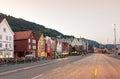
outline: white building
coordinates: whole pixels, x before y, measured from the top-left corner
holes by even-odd
[[[72,47],[77,46],[82,46],[84,51],[88,52],[88,47],[89,45],[88,40],[81,38],[74,38],[72,42],[71,41],[71,46],[74,46]]]
[[[83,42],[83,48],[87,53],[88,51],[88,47],[89,45],[88,40],[84,39],[82,40]]]
[[[62,40],[61,39],[57,39],[57,45],[56,50],[58,54],[61,54],[62,52]]]
[[[8,23],[6,19],[1,19],[0,22],[0,58],[14,58],[14,33],[11,29],[9,24]]]

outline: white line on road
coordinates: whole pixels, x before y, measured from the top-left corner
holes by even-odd
[[[15,72],[22,70],[21,68],[19,69],[17,69],[13,70],[0,73],[0,75],[3,75]]]
[[[38,79],[36,78],[40,79],[38,78],[43,76],[43,74],[42,74],[39,75],[32,78],[30,79]]]

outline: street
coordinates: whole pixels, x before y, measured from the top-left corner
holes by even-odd
[[[76,56],[68,57],[56,60],[56,61],[51,63],[51,64],[44,65],[39,67],[39,66],[34,68],[22,70],[7,74],[2,75],[1,74],[0,79],[120,79],[120,74],[119,76],[120,70],[120,60],[110,57],[107,56],[103,54],[90,54],[92,55],[82,56],[84,57],[80,56]]]

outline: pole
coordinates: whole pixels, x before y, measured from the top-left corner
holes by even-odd
[[[116,46],[116,24],[114,24],[114,45],[115,55],[117,55]]]

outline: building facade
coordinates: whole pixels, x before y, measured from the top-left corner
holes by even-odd
[[[51,37],[46,36],[48,37],[44,38],[46,39],[46,49],[47,55],[51,60],[53,58],[52,49],[52,41]]]
[[[36,39],[34,33],[31,31],[24,31],[22,32],[15,32],[15,40],[14,38],[15,46],[15,56],[18,57],[25,57],[26,55],[30,55],[34,57],[38,56],[36,54]]]
[[[7,21],[6,19],[1,19],[0,22],[0,58],[14,58],[14,34],[10,27],[10,26]]]
[[[45,48],[46,42],[43,34],[41,34],[40,37],[38,35],[37,39],[38,37],[37,44],[37,57],[47,57],[47,53],[45,52]]]

